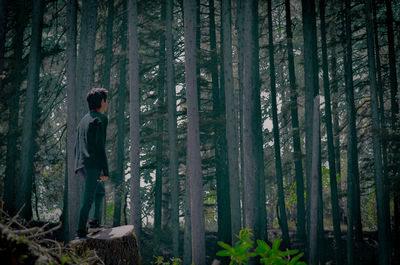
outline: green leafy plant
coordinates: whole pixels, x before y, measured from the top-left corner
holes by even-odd
[[[153,258],[155,258],[155,261],[151,263],[153,264],[160,265],[180,265],[182,264],[182,260],[178,258],[171,258],[170,261],[164,261],[164,257],[162,256],[158,256]]]
[[[261,264],[268,265],[276,264],[299,265],[305,265],[307,264],[298,260],[304,255],[303,253],[297,254],[299,250],[290,250],[284,251],[278,250],[282,239],[278,238],[273,242],[272,248],[266,242],[261,240],[257,240],[257,246],[254,250],[254,242],[251,238],[254,236],[250,229],[245,228],[241,230],[237,236],[239,240],[232,246],[223,242],[219,241],[218,244],[224,249],[216,253],[219,256],[231,257],[230,265],[246,265],[249,259],[250,258],[259,256]],[[294,255],[297,256],[290,257]]]

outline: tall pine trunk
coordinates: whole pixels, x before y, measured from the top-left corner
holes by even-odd
[[[243,71],[242,75],[243,81],[243,100],[242,104],[243,118],[242,122],[243,132],[243,162],[244,207],[244,227],[251,229],[254,233],[255,238],[264,239],[266,230],[265,223],[262,219],[265,215],[265,206],[263,213],[260,206],[265,199],[265,190],[264,191],[264,199],[261,189],[265,189],[264,178],[263,163],[262,147],[260,143],[261,129],[261,110],[260,101],[258,56],[258,32],[256,23],[258,16],[257,12],[258,8],[258,0],[243,1],[243,37],[245,41],[243,43]]]
[[[319,126],[315,128],[314,123],[319,122],[319,107],[313,106],[320,101],[315,99],[319,92],[318,81],[317,45],[316,28],[316,23],[315,2],[311,0],[304,0],[302,4],[303,32],[304,38],[304,62],[305,84],[305,116],[306,146],[306,165],[308,217],[306,218],[309,220],[307,229],[310,234],[307,240],[308,242],[307,253],[309,256],[310,264],[318,264],[318,252],[316,248],[323,242],[317,242],[321,239],[317,234],[321,227],[318,229],[320,221],[316,221],[315,218],[319,219],[321,208],[319,195],[320,191],[320,158],[315,158],[320,151],[320,138]],[[318,115],[313,113],[315,109],[318,110]],[[316,116],[318,119],[314,120]]]
[[[0,96],[3,95],[3,91],[4,83],[3,79],[5,78],[5,73],[3,73],[4,65],[5,46],[6,40],[7,29],[8,11],[8,1],[6,0],[1,0],[0,3]]]
[[[223,89],[225,94],[226,126],[227,151],[228,153],[229,179],[230,209],[231,207],[231,225],[232,241],[236,240],[235,235],[239,233],[241,226],[240,192],[238,156],[239,155],[238,148],[239,137],[238,136],[238,123],[237,119],[238,115],[235,99],[232,63],[232,47],[231,4],[231,0],[222,0],[222,18],[223,42],[222,46],[223,52],[224,87]]]
[[[70,199],[70,196],[76,196],[76,194],[71,194],[69,186],[75,183],[76,186],[77,177],[74,170],[75,165],[74,161],[75,155],[74,150],[77,122],[77,116],[76,103],[78,94],[76,82],[76,70],[77,50],[76,46],[77,28],[77,0],[69,0],[67,3],[67,23],[66,28],[67,42],[67,46],[66,50],[67,54],[66,75],[67,91],[67,169],[64,191],[65,202],[63,212],[65,221],[66,219],[68,226],[63,223],[64,227],[64,233],[68,238],[63,239],[67,242],[73,238],[77,225],[77,213],[76,209],[79,209],[79,200],[74,197]]]
[[[19,102],[21,93],[20,88],[23,79],[22,72],[24,67],[23,62],[24,36],[24,31],[26,26],[25,19],[25,1],[21,0],[17,0],[15,4],[16,13],[15,30],[12,42],[13,55],[12,57],[10,78],[12,91],[10,96],[10,100],[7,105],[9,112],[8,122],[7,143],[6,166],[4,192],[5,209],[12,217],[20,209],[16,209],[15,200],[16,202],[17,172],[17,162],[18,158],[17,143],[18,130],[19,110],[20,106]]]
[[[348,130],[347,163],[348,168],[347,175],[347,265],[353,264],[354,260],[354,240],[353,242],[354,231],[353,227],[355,222],[355,213],[356,209],[354,201],[355,199],[355,193],[356,179],[358,175],[357,142],[356,141],[355,115],[353,83],[352,62],[352,36],[350,14],[351,9],[350,0],[345,0],[345,31],[346,47],[344,65],[345,63],[345,83],[347,107]]]
[[[276,88],[276,77],[275,73],[274,52],[273,34],[272,15],[272,7],[271,0],[268,0],[267,3],[268,35],[269,41],[269,61],[270,77],[272,110],[273,128],[274,147],[275,153],[275,163],[276,175],[278,191],[278,201],[280,217],[280,226],[282,231],[283,245],[281,245],[285,248],[290,246],[290,242],[287,219],[285,203],[283,185],[283,179],[281,159],[280,148],[279,126],[277,109]]]
[[[16,203],[17,209],[21,209],[23,207],[19,215],[26,220],[30,220],[32,217],[32,187],[34,172],[34,164],[35,142],[37,130],[38,109],[37,108],[38,100],[39,80],[41,57],[41,44],[43,19],[44,3],[40,0],[33,0],[32,34],[30,48],[28,68],[27,88],[25,105],[23,119],[21,150],[23,150],[20,160],[21,162],[19,178],[19,183],[17,189],[17,194]]]
[[[156,243],[155,248],[157,248],[158,240],[160,231],[161,233],[162,199],[162,194],[163,162],[163,128],[162,111],[164,103],[165,83],[165,36],[165,30],[166,8],[164,0],[161,3],[161,29],[159,41],[159,80],[157,92],[157,97],[158,101],[157,103],[158,113],[159,117],[156,122],[156,128],[158,136],[156,143],[156,169],[155,192],[154,229],[155,239]]]
[[[216,167],[217,195],[218,215],[218,240],[229,243],[231,243],[231,220],[230,197],[230,189],[228,168],[227,151],[226,124],[225,119],[225,100],[224,85],[227,77],[221,73],[221,86],[219,86],[218,73],[218,63],[216,39],[215,12],[214,0],[209,0],[210,20],[210,37],[211,59],[211,69],[212,81],[213,101],[214,121],[215,119],[214,128],[215,159]],[[221,33],[221,39],[227,35]],[[223,263],[228,263],[228,259],[224,259]],[[221,64],[221,72],[224,68]],[[222,45],[224,43],[222,39]]]
[[[130,103],[129,108],[130,116],[130,155],[131,177],[131,189],[130,193],[131,203],[131,222],[134,226],[134,230],[138,242],[140,242],[141,220],[140,184],[140,165],[139,146],[140,140],[139,136],[140,126],[140,122],[139,118],[140,112],[140,102],[139,73],[139,54],[138,29],[137,0],[129,0],[128,11],[128,34],[129,56],[129,95]]]
[[[293,36],[291,24],[292,24],[291,19],[290,4],[290,0],[285,0],[286,22],[287,47],[288,53],[288,66],[289,70],[290,92],[290,107],[292,119],[293,148],[294,152],[293,157],[294,155],[296,186],[297,210],[297,221],[296,225],[297,231],[297,235],[299,239],[305,240],[305,216],[304,193],[303,164],[302,166],[302,154],[300,140],[300,129],[299,127],[297,98],[298,96],[294,63],[293,46]]]
[[[113,226],[121,226],[121,212],[123,196],[125,189],[124,173],[125,153],[124,143],[125,141],[125,106],[127,83],[126,76],[127,54],[127,0],[122,0],[122,18],[120,31],[121,37],[121,52],[119,60],[119,85],[117,94],[118,100],[117,127],[117,158],[115,186],[114,209]]]
[[[342,264],[341,251],[342,253],[341,242],[340,217],[339,213],[338,192],[337,188],[336,171],[333,134],[332,127],[330,88],[329,80],[328,63],[327,46],[325,18],[325,0],[319,0],[320,21],[321,33],[322,59],[323,77],[324,85],[325,107],[325,119],[327,135],[328,153],[329,172],[330,178],[331,198],[333,226],[334,230],[335,248],[335,260],[336,264]]]
[[[169,177],[171,188],[171,214],[172,236],[173,253],[174,257],[179,257],[179,195],[180,191],[179,189],[178,166],[177,139],[177,125],[176,102],[176,96],[174,74],[174,56],[172,28],[173,18],[173,0],[166,0],[166,76],[168,111],[168,116],[169,162]]]
[[[374,38],[374,33],[373,14],[371,0],[366,0],[365,3],[366,18],[367,22],[366,28],[367,34],[368,62],[371,101],[372,123],[373,131],[372,136],[374,160],[374,169],[376,192],[376,199],[378,215],[378,233],[379,265],[385,265],[390,264],[390,257],[391,257],[389,229],[386,225],[390,224],[389,218],[391,218],[386,211],[388,207],[384,204],[389,203],[385,196],[388,192],[385,188],[385,183],[382,168],[381,140],[377,132],[380,128],[380,125],[378,109],[378,102],[376,78]]]
[[[201,168],[200,146],[199,123],[198,88],[197,75],[196,36],[196,30],[197,26],[196,17],[196,0],[184,0],[184,34],[185,56],[185,73],[187,112],[187,118],[188,122],[187,129],[187,174],[190,179],[191,228],[192,242],[192,263],[199,265],[205,265],[205,238],[204,215],[203,205],[204,201],[203,196],[203,184]]]

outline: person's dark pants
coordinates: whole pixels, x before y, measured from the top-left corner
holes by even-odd
[[[105,193],[104,182],[100,182],[100,170],[95,168],[91,168],[85,167],[79,173],[83,174],[85,179],[85,184],[84,191],[81,202],[80,207],[78,223],[78,230],[77,232],[79,237],[83,237],[88,233],[87,228],[87,222],[89,217],[89,213],[94,200],[94,209],[93,220],[99,223],[101,222],[102,206],[103,200]]]

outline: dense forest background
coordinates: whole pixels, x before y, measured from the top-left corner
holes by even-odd
[[[182,0],[13,0],[0,0],[0,194],[3,209],[11,216],[18,215],[25,219],[63,224],[61,239],[66,242],[74,238],[83,183],[74,173],[73,164],[76,125],[87,111],[86,94],[91,87],[103,87],[109,90],[107,149],[111,178],[106,184],[103,221],[106,227],[133,224],[140,243],[144,263],[149,263],[153,256],[180,257],[184,264],[211,264],[218,250],[217,241],[234,242],[241,228],[251,228],[255,238],[271,242],[278,237],[282,238],[282,247],[305,251],[308,264],[398,264],[400,257],[400,125],[398,88],[400,44],[400,1],[396,0]]]

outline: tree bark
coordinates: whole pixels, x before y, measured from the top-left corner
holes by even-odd
[[[224,84],[225,85],[224,89],[226,104],[225,102],[226,116],[226,130],[227,148],[229,172],[229,181],[230,189],[229,187],[231,215],[231,226],[232,242],[236,242],[236,238],[234,235],[238,234],[241,228],[240,190],[238,157],[239,159],[238,144],[239,140],[238,133],[238,124],[237,120],[238,114],[235,100],[232,63],[232,44],[231,13],[231,0],[222,0],[222,17],[223,43],[223,54]]]
[[[16,214],[19,209],[16,209],[15,201],[16,201],[17,160],[18,156],[17,143],[18,131],[19,109],[20,108],[19,101],[21,92],[20,87],[24,77],[20,75],[24,67],[23,63],[24,31],[26,26],[25,19],[25,2],[22,0],[18,0],[15,5],[16,11],[16,24],[15,33],[12,41],[13,55],[13,59],[11,63],[11,83],[12,91],[10,97],[10,102],[8,103],[9,115],[8,121],[7,144],[6,165],[4,197],[5,209],[10,215]]]
[[[22,150],[20,159],[21,163],[19,180],[20,182],[17,188],[17,192],[16,203],[17,209],[23,208],[20,213],[20,216],[26,220],[30,220],[32,217],[32,187],[34,172],[34,163],[35,141],[37,130],[38,108],[37,110],[38,100],[39,80],[41,57],[41,45],[44,5],[44,3],[40,0],[34,0],[33,2],[32,33],[29,58],[28,69],[27,88],[25,105],[23,119],[21,150]]]
[[[334,143],[332,127],[331,106],[330,91],[329,76],[328,67],[327,44],[326,36],[325,13],[325,0],[319,0],[320,21],[321,33],[322,59],[323,77],[324,85],[325,107],[325,119],[327,134],[328,153],[328,157],[330,180],[331,194],[332,216],[333,226],[334,230],[335,248],[335,260],[336,264],[342,264],[342,260],[341,255],[342,251],[341,242],[340,217],[339,210],[338,195],[336,175],[335,155],[334,148]]]
[[[270,74],[271,96],[272,117],[273,121],[273,136],[274,140],[275,160],[276,178],[278,190],[278,201],[280,217],[280,222],[279,224],[281,228],[283,241],[282,246],[284,248],[290,247],[290,241],[287,220],[283,186],[283,179],[281,159],[280,148],[279,126],[277,109],[276,90],[276,77],[275,73],[274,50],[273,36],[272,13],[272,7],[271,0],[268,0],[267,3],[268,31],[269,45],[269,64]]]
[[[4,81],[3,80],[5,77],[5,73],[3,73],[4,65],[5,46],[6,40],[7,29],[8,11],[8,1],[6,0],[1,0],[0,3],[0,96],[4,95],[3,94]]]
[[[157,104],[158,112],[159,117],[156,122],[156,129],[159,136],[156,142],[156,169],[155,192],[155,200],[154,221],[155,237],[156,241],[158,240],[158,235],[161,230],[162,197],[163,175],[163,135],[163,126],[162,111],[164,103],[165,83],[165,55],[166,35],[165,31],[166,9],[165,1],[161,1],[161,15],[160,20],[162,31],[160,32],[159,45],[159,80],[157,92],[157,96],[158,100]],[[157,248],[158,241],[155,246]]]
[[[368,62],[370,86],[372,121],[373,132],[372,134],[374,161],[374,169],[376,192],[376,199],[378,215],[378,233],[379,265],[385,265],[390,264],[391,251],[390,248],[390,237],[388,233],[390,230],[387,226],[390,222],[386,210],[388,208],[385,204],[389,202],[384,196],[389,193],[385,188],[385,183],[382,171],[382,162],[381,143],[379,135],[377,133],[380,127],[378,108],[378,101],[376,79],[374,36],[373,28],[374,29],[372,5],[371,0],[366,0],[365,3],[366,18],[367,22],[366,28],[367,34]]]
[[[129,107],[130,115],[130,153],[131,175],[131,222],[134,226],[134,231],[136,235],[138,242],[140,242],[141,220],[140,182],[140,165],[139,146],[140,140],[139,136],[140,124],[139,118],[140,112],[140,102],[139,73],[139,52],[138,33],[137,0],[129,0],[128,13],[128,34],[129,56],[129,88],[130,92],[129,95],[130,103]]]
[[[315,2],[310,0],[302,1],[303,32],[304,38],[304,62],[305,84],[305,120],[306,142],[306,168],[307,184],[308,224],[307,229],[309,232],[307,253],[311,262],[310,264],[318,264],[318,253],[314,248],[323,242],[318,242],[320,238],[313,238],[315,231],[311,231],[311,229],[317,229],[311,221],[311,217],[314,218],[313,213],[317,216],[320,209],[315,210],[313,207],[321,208],[316,203],[312,204],[312,199],[311,198],[320,192],[320,188],[313,174],[317,174],[313,170],[313,162],[316,163],[320,160],[313,158],[316,154],[313,150],[314,145],[319,147],[319,130],[314,132],[314,124],[313,120],[314,114],[314,99],[318,94],[319,89],[318,82],[317,46],[316,31],[316,23]],[[314,166],[320,168],[319,164]],[[314,190],[312,185],[316,185]],[[317,140],[318,144],[313,142]],[[318,133],[318,137],[314,135]]]
[[[66,77],[67,89],[67,113],[68,111],[67,120],[67,169],[66,184],[64,188],[67,204],[63,206],[68,208],[64,211],[65,217],[68,221],[68,226],[63,226],[67,230],[65,234],[69,237],[64,239],[66,243],[73,238],[77,227],[79,203],[79,198],[77,198],[75,191],[69,188],[72,184],[76,191],[80,180],[75,174],[74,161],[75,156],[74,149],[76,135],[77,119],[77,111],[76,106],[78,93],[76,81],[76,69],[77,51],[76,47],[77,23],[77,0],[69,0],[67,4],[67,26],[66,24],[67,46],[66,50],[67,52]]]
[[[244,226],[254,231],[255,238],[266,239],[265,206],[261,208],[262,202],[265,202],[265,187],[263,167],[263,159],[261,133],[261,118],[260,95],[259,84],[258,80],[259,76],[258,55],[258,32],[256,23],[258,16],[257,14],[258,4],[257,0],[243,2],[243,37],[245,41],[243,45],[243,100],[242,104],[243,118],[242,124],[243,130],[243,156],[244,174],[243,178],[244,182]]]
[[[105,57],[104,70],[104,74],[103,78],[104,88],[110,91],[110,76],[112,61],[112,56],[113,34],[114,12],[114,0],[108,0],[108,14],[107,19],[106,38]]]
[[[287,47],[288,53],[288,62],[290,86],[291,113],[292,119],[293,145],[295,166],[296,186],[297,208],[297,222],[296,226],[298,239],[305,240],[305,216],[304,193],[303,164],[302,166],[302,154],[300,140],[300,132],[298,116],[297,96],[298,96],[296,81],[294,62],[293,47],[293,41],[292,43],[293,36],[292,29],[291,25],[290,0],[285,0],[286,22]]]
[[[174,75],[174,62],[173,33],[172,29],[173,19],[173,0],[166,0],[166,73],[166,77],[168,108],[168,116],[169,162],[169,176],[171,188],[171,213],[172,233],[173,257],[179,257],[179,187],[178,164],[177,141],[177,125],[176,102],[176,95]]]
[[[125,108],[126,92],[127,80],[126,81],[127,50],[127,0],[122,0],[122,18],[120,31],[121,37],[121,52],[119,60],[119,85],[117,94],[118,100],[117,127],[117,162],[116,169],[115,192],[113,226],[117,226],[121,225],[121,210],[125,184],[124,175],[125,152],[124,148],[125,136]]]
[[[205,265],[205,245],[204,216],[203,205],[204,201],[203,196],[203,184],[201,168],[200,146],[199,123],[199,115],[197,77],[196,34],[197,23],[196,22],[196,0],[184,0],[184,28],[185,62],[185,75],[188,125],[187,126],[187,174],[190,179],[191,216],[192,254],[192,263],[199,265]]]

